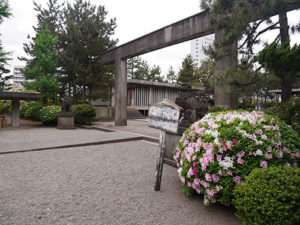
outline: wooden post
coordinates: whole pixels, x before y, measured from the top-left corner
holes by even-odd
[[[120,56],[121,55],[120,50],[119,48],[116,55],[115,64],[116,71],[115,84],[115,125],[118,126],[127,126],[127,60],[122,60]]]
[[[154,189],[155,191],[159,191],[160,190],[161,182],[162,173],[163,169],[164,153],[164,148],[165,138],[166,132],[162,130],[160,132],[159,148],[158,151],[158,159],[156,169],[156,174],[155,172],[156,179]]]
[[[234,85],[230,84],[224,84],[220,85],[215,86],[215,94],[214,92],[215,98],[215,105],[224,106],[228,106],[228,107],[236,109],[237,107],[237,98],[236,91]],[[216,59],[216,65],[215,72],[217,76],[219,74],[217,73],[222,73],[226,71],[228,67],[236,68],[237,66],[237,52],[236,54],[226,55]],[[225,30],[216,30],[215,35],[215,41],[218,45],[222,41],[225,35]],[[217,54],[223,54],[224,51],[223,51],[222,47],[217,47],[216,50]],[[235,43],[232,43],[232,49],[236,48],[237,44],[237,40]]]

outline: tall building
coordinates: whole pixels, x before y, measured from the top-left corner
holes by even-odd
[[[209,45],[213,44],[214,40],[214,34],[212,34],[207,36],[206,36],[192,40],[191,43],[191,54],[195,62],[196,64],[197,62],[197,67],[200,67],[202,61],[206,59],[207,59],[207,57],[204,53],[203,47],[207,48]]]
[[[13,84],[19,84],[24,85],[25,80],[25,76],[23,72],[22,71],[24,68],[24,66],[15,66],[13,70]]]

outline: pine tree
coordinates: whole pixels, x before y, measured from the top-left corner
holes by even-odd
[[[61,48],[64,50],[61,55],[61,66],[67,75],[69,84],[72,90],[75,103],[78,96],[79,91],[81,95],[84,103],[87,96],[92,98],[99,97],[99,95],[93,97],[91,90],[94,86],[106,88],[112,85],[113,81],[113,68],[110,66],[101,65],[101,54],[110,48],[114,47],[117,41],[110,38],[113,33],[116,26],[115,19],[106,20],[107,12],[103,6],[96,7],[88,1],[76,0],[72,6],[69,2],[63,12],[64,18],[65,18],[63,31],[61,35]],[[108,96],[106,92],[104,96]]]
[[[151,81],[164,82],[164,78],[161,75],[161,68],[159,66],[155,65],[150,69],[150,71],[147,77],[147,80]]]
[[[192,56],[189,54],[183,59],[181,68],[179,70],[178,76],[177,83],[182,84],[190,84],[196,81],[195,73],[196,67],[196,65]]]
[[[281,81],[282,97],[282,102],[287,102],[289,98],[292,94],[292,85],[286,85],[286,81],[292,84],[299,75],[300,69],[300,45],[294,45],[291,49],[289,40],[279,45],[279,39],[277,39],[268,46],[267,46],[260,52],[258,57],[259,63],[263,65],[267,69],[272,72],[278,77],[279,77]]]
[[[33,43],[34,48],[33,49],[33,53],[35,57],[35,65],[31,67],[32,66],[25,66],[25,74],[31,78],[35,80],[31,82],[25,82],[25,87],[31,90],[39,91],[43,96],[43,101],[44,105],[47,104],[48,99],[57,100],[57,95],[59,91],[59,85],[56,78],[56,72],[58,64],[58,57],[55,48],[57,41],[52,35],[46,24],[46,27],[40,31]]]
[[[7,62],[10,58],[8,56],[9,54],[10,53],[5,51],[2,45],[2,43],[0,40],[0,91],[9,90],[11,87],[11,85],[8,85],[7,82],[13,76],[7,76],[6,73],[7,75],[10,71],[10,70],[6,68],[7,64]],[[5,0],[0,0],[0,25],[4,20],[4,18],[9,18],[11,15],[8,2]]]
[[[170,67],[166,76],[167,76],[167,81],[171,83],[175,83],[177,80],[177,76],[172,66],[170,66]]]

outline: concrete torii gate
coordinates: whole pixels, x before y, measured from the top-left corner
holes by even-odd
[[[215,42],[218,43],[223,39],[225,32],[224,30],[215,30],[210,21],[210,16],[207,10],[195,15],[169,25],[153,32],[110,50],[102,55],[101,59],[102,64],[115,63],[116,72],[115,83],[115,126],[127,126],[127,59],[143,54],[183,42],[215,33]],[[233,85],[224,85],[215,87],[215,104],[218,105],[229,106],[235,108],[237,107],[237,98],[229,93],[233,93]],[[226,56],[216,60],[216,66],[215,70],[217,74],[225,71],[229,67],[237,68],[237,57],[231,56]],[[295,4],[289,5],[286,6],[287,11],[293,10],[299,8],[299,3]],[[274,9],[272,14],[270,16],[280,13],[279,9]],[[237,45],[237,42],[232,44]]]

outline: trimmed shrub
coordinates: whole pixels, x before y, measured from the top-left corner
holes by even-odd
[[[300,168],[282,167],[270,167],[263,169],[254,169],[246,179],[246,181],[242,184],[237,184],[234,190],[234,196],[233,203],[237,210],[236,214],[241,220],[242,218],[244,224],[259,225],[271,224],[274,225],[294,225],[299,224],[300,218]]]
[[[94,107],[90,105],[86,104],[77,104],[79,105],[74,105],[72,106],[72,110],[74,114],[74,122],[77,124],[89,125],[93,122],[96,121],[96,112]]]
[[[25,117],[25,113],[28,108],[28,104],[30,103],[23,101],[21,101],[20,106],[20,113],[19,111],[20,115],[20,118],[24,118]]]
[[[28,106],[26,112],[25,110],[24,118],[29,119],[35,121],[39,121],[40,119],[40,110],[41,110],[43,106],[40,104],[36,102],[31,102],[27,104],[29,105]]]
[[[233,111],[224,111],[226,112],[210,113],[187,129],[181,138],[175,150],[174,158],[177,163],[179,176],[183,184],[183,190],[188,195],[195,193],[204,194],[204,204],[219,202],[226,205],[231,204],[232,196],[232,191],[236,183],[243,183],[247,175],[255,168],[283,165],[287,164],[298,168],[299,160],[300,138],[298,133],[293,130],[282,121],[275,117],[261,112]]]
[[[61,109],[61,107],[56,105],[50,105],[52,106],[47,106],[42,108],[40,112],[40,121],[45,125],[50,125],[54,126],[57,125],[58,113]]]
[[[11,103],[10,101],[0,100],[0,115],[3,115],[9,113],[9,110]]]

